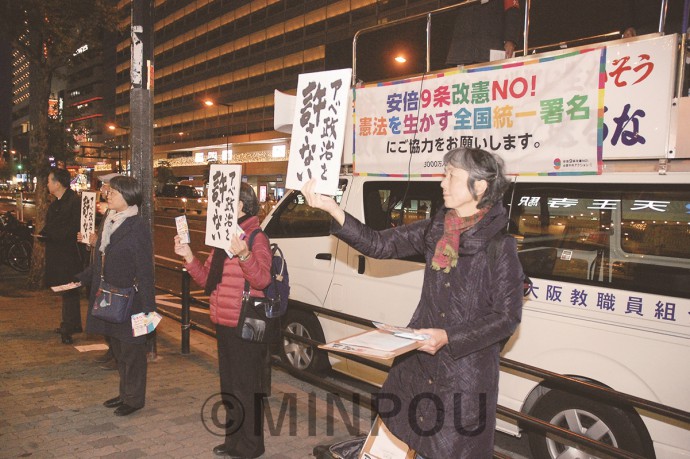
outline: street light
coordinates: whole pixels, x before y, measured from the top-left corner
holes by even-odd
[[[106,125],[109,130],[114,132],[118,129],[124,130],[128,132],[130,131],[130,127],[122,126],[118,125],[114,123],[109,123]],[[116,145],[118,152],[118,173],[122,173],[122,145]],[[127,161],[127,157],[125,157],[125,161]]]
[[[225,135],[226,141],[226,148],[225,152],[226,158],[226,163],[229,163],[230,159],[229,154],[229,143],[230,121],[230,108],[234,105],[215,101],[211,99],[205,99],[203,102],[206,106],[211,107],[217,105],[224,106],[226,109],[226,131]],[[222,154],[221,157],[222,160]]]

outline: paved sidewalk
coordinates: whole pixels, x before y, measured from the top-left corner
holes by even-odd
[[[180,326],[169,318],[163,318],[158,331],[158,360],[149,365],[146,408],[127,417],[115,417],[101,402],[117,395],[118,372],[100,369],[94,360],[102,351],[80,353],[74,346],[103,343],[99,336],[77,334],[73,345],[64,345],[53,331],[60,321],[60,297],[48,291],[33,292],[22,289],[25,280],[3,266],[0,270],[0,340],[3,348],[0,355],[0,457],[64,458],[81,457],[133,458],[144,457],[177,458],[213,457],[212,448],[223,441],[212,421],[211,409],[218,398],[219,386],[214,339],[193,331],[191,355],[180,355]],[[263,458],[309,458],[315,446],[350,438],[354,432],[349,432],[336,404],[329,421],[325,392],[274,368],[270,402],[272,422],[265,422],[266,452]],[[352,404],[343,398],[342,405],[347,408],[347,422],[357,430],[367,432],[371,424],[368,410],[360,409],[361,419],[352,421]],[[291,398],[296,402],[292,416],[287,401]],[[281,406],[285,416],[280,424]],[[82,309],[85,314],[86,301],[82,300]],[[202,409],[208,400],[202,419]]]

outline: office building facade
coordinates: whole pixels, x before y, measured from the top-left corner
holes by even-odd
[[[241,162],[244,175],[257,182],[277,183],[277,188],[286,169],[289,138],[273,130],[274,89],[294,93],[299,74],[352,66],[352,38],[358,30],[380,23],[432,10],[453,2],[421,0],[260,0],[153,0],[154,40],[154,167],[162,161],[171,166],[177,177],[201,178],[208,162]],[[130,37],[123,36],[116,48],[115,124],[129,126],[130,54]],[[128,27],[131,2],[124,0],[119,3],[123,29]],[[202,102],[208,98],[215,103],[209,107]],[[118,133],[122,140],[129,134],[124,130]]]

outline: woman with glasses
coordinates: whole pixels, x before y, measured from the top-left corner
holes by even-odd
[[[142,198],[141,187],[138,181],[131,177],[119,176],[111,179],[107,199],[109,211],[106,215],[102,231],[96,242],[96,255],[93,263],[78,276],[82,283],[91,287],[89,304],[92,310],[102,275],[105,281],[116,287],[125,288],[135,286],[136,292],[131,313],[150,313],[156,310],[154,287],[153,251],[150,230],[138,213]],[[120,324],[103,321],[88,313],[87,320],[87,332],[104,335],[110,338],[110,345],[118,365],[120,380],[118,395],[104,402],[104,406],[115,409],[114,414],[118,416],[126,416],[142,408],[145,402],[147,367],[147,356],[146,335],[133,337],[131,320]]]

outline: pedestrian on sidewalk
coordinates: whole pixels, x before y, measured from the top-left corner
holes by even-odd
[[[97,177],[102,183],[100,190],[100,200],[96,207],[97,212],[102,216],[96,232],[89,235],[89,241],[86,247],[90,253],[89,264],[93,264],[97,251],[95,248],[97,240],[101,235],[103,230],[104,224],[107,219],[110,212],[115,212],[108,209],[107,203],[107,199],[110,189],[109,183],[112,178],[124,176],[122,174],[116,173],[110,173]],[[100,368],[107,370],[117,370],[117,363],[114,357],[112,349],[110,345],[110,340],[108,336],[104,336],[108,348],[106,352],[95,359],[96,363],[100,364]],[[82,243],[82,235],[79,231],[77,234],[77,242]],[[87,292],[87,296],[90,296],[90,292]]]
[[[179,236],[175,236],[175,253],[184,258],[186,268],[195,282],[204,287],[209,296],[211,321],[216,325],[219,370],[222,396],[226,411],[226,427],[240,425],[235,432],[226,431],[225,442],[213,448],[214,455],[241,458],[258,458],[265,452],[263,429],[263,392],[268,345],[243,341],[237,326],[246,279],[249,283],[252,296],[263,296],[262,290],[267,287],[271,279],[270,272],[272,257],[267,236],[257,235],[250,251],[246,241],[234,234],[227,250],[214,249],[203,265],[195,256],[189,245],[180,242]],[[238,224],[247,236],[260,227],[257,215],[259,204],[251,185],[242,182],[240,189],[238,212]],[[232,413],[243,411],[243,419],[232,419]],[[237,400],[244,410],[234,409]],[[262,427],[255,432],[255,424]]]
[[[66,284],[73,281],[74,276],[83,269],[82,254],[81,249],[74,239],[74,234],[78,232],[80,227],[80,211],[81,203],[79,197],[70,187],[71,178],[69,171],[62,169],[52,169],[49,174],[47,186],[50,193],[56,198],[48,207],[45,226],[39,233],[38,240],[45,242],[45,281],[48,287]],[[60,334],[62,343],[67,344],[72,344],[72,334],[82,332],[82,327],[80,307],[80,288],[65,290],[62,294],[62,320],[60,325],[55,331]]]
[[[109,209],[115,213],[108,213],[102,232],[96,243],[97,250],[94,262],[78,276],[82,283],[91,287],[90,299],[91,311],[100,283],[102,269],[104,279],[110,284],[122,288],[137,286],[131,314],[148,313],[156,311],[154,284],[153,250],[150,231],[138,213],[138,206],[142,201],[141,187],[138,181],[130,177],[121,176],[110,179],[110,190],[107,197]],[[115,409],[114,414],[118,416],[126,416],[142,408],[145,404],[146,380],[147,375],[146,336],[133,337],[131,321],[120,324],[107,322],[96,318],[90,312],[87,318],[87,332],[108,336],[117,363],[120,378],[119,395],[104,402],[104,406]]]

